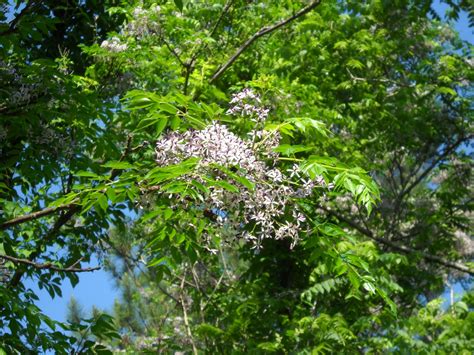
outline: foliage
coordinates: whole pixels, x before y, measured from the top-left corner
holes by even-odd
[[[247,2],[238,1],[18,2],[14,10],[4,1],[5,16],[0,19],[1,86],[0,125],[1,273],[0,296],[1,348],[9,352],[108,353],[112,351],[261,352],[376,352],[416,349],[422,352],[460,352],[472,350],[472,294],[443,312],[439,299],[447,281],[469,283],[472,270],[472,182],[469,144],[472,138],[472,68],[471,47],[434,14],[431,1],[323,1]],[[66,279],[77,285],[79,272],[89,272],[93,254],[114,275],[123,296],[115,304],[113,317],[97,311],[87,320],[72,301],[68,323],[53,322],[34,305],[37,296],[22,283],[29,276],[54,297],[61,296],[61,283]],[[449,1],[451,19],[470,8],[462,1]]]

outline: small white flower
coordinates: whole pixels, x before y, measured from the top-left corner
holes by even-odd
[[[117,37],[113,37],[110,41],[106,40],[104,40],[101,44],[101,48],[103,48],[111,52],[112,52],[116,53],[125,51],[128,47],[126,43],[121,43],[120,41]]]

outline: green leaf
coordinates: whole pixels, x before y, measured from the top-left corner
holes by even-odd
[[[106,194],[110,201],[113,203],[116,201],[116,193],[114,188],[110,187],[106,189]]]
[[[171,104],[167,102],[161,102],[155,107],[159,108],[160,111],[163,111],[173,115],[177,115],[176,114],[178,110],[176,107]]]
[[[452,96],[457,96],[457,92],[453,89],[449,87],[439,87],[438,89],[437,87],[437,92],[441,94]]]
[[[274,151],[286,156],[295,155],[293,154],[306,151],[310,151],[314,148],[300,145],[295,145],[283,144],[274,149]]]
[[[133,169],[135,168],[133,164],[127,162],[119,161],[113,161],[109,162],[105,163],[107,164],[102,165],[102,167],[109,168],[117,170]]]
[[[154,218],[162,213],[162,210],[160,209],[155,209],[157,210],[152,210],[152,211],[144,215],[140,218],[141,222],[143,223],[149,220]]]
[[[165,264],[166,266],[168,259],[168,257],[164,256],[159,258],[154,259],[149,263],[147,263],[148,268],[149,267],[153,267],[157,265]]]
[[[173,116],[170,123],[170,126],[172,130],[177,130],[180,126],[181,121],[179,117],[177,116]]]
[[[231,184],[226,181],[222,180],[219,180],[205,179],[212,185],[221,187],[230,192],[234,193],[238,193],[239,191],[239,189],[235,186]]]
[[[235,180],[237,182],[241,184],[248,189],[252,191],[255,187],[255,184],[250,181],[245,177],[233,172],[225,167],[215,164],[213,166],[223,172],[231,178]]]
[[[175,5],[176,5],[180,12],[184,11],[183,10],[183,1],[181,0],[174,0]]]
[[[347,66],[352,69],[362,69],[364,68],[364,64],[358,60],[354,58],[352,58],[347,62]]]
[[[80,177],[84,177],[88,178],[97,179],[101,178],[100,176],[95,173],[88,171],[79,171],[75,173],[75,176]]]
[[[368,282],[364,282],[362,286],[364,286],[362,287],[370,293],[373,294],[375,293],[375,288],[372,283]]]
[[[98,202],[103,211],[106,212],[108,207],[108,200],[106,196],[107,195],[101,194],[98,199]]]
[[[197,334],[203,337],[215,337],[220,336],[224,334],[224,331],[210,324],[204,323],[202,323],[197,326],[196,331]]]
[[[168,122],[168,118],[166,117],[162,117],[158,122],[156,128],[156,135],[159,136],[165,128]]]

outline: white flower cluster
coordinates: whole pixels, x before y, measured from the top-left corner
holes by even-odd
[[[250,116],[252,121],[257,122],[263,122],[267,119],[269,110],[261,106],[261,99],[250,89],[247,88],[240,92],[241,93],[234,94],[230,103],[234,105],[226,113],[230,115],[235,115]]]
[[[9,103],[12,105],[28,104],[36,94],[36,89],[34,86],[28,85],[21,85],[17,90],[13,92],[9,99]]]
[[[141,38],[147,35],[154,34],[158,33],[160,29],[160,24],[153,18],[160,14],[161,10],[160,6],[154,5],[148,9],[144,9],[143,7],[139,6],[134,9],[132,15],[132,20],[128,22],[124,29],[125,34],[134,36],[138,38]]]
[[[456,230],[454,233],[455,238],[458,250],[462,256],[470,256],[474,255],[474,240],[472,236],[460,230]]]
[[[236,239],[242,238],[259,248],[264,238],[290,238],[293,247],[298,240],[300,234],[306,227],[306,218],[295,203],[294,198],[309,196],[315,187],[324,183],[321,179],[311,180],[304,176],[297,165],[292,168],[289,175],[282,173],[276,166],[274,149],[279,145],[279,134],[262,130],[250,132],[251,139],[244,140],[234,134],[225,126],[214,121],[210,126],[202,130],[191,130],[184,133],[171,132],[158,141],[156,145],[156,163],[161,166],[176,164],[193,156],[200,159],[199,166],[193,176],[187,176],[183,179],[193,179],[206,185],[206,179],[224,180],[238,187],[240,192],[236,193],[217,184],[211,184],[210,193],[204,197],[204,203],[200,208],[229,234]],[[216,167],[216,164],[224,167],[247,179],[255,188],[246,187],[238,178],[229,176]],[[236,106],[243,107],[242,101],[251,98],[259,103],[260,99],[248,90],[235,96],[241,99],[232,101]],[[248,109],[244,114],[253,117],[257,113],[268,112],[263,110]],[[233,110],[233,113],[241,111]]]
[[[30,144],[38,151],[38,154],[48,156],[59,156],[63,157],[67,159],[73,155],[74,150],[74,146],[75,146],[65,134],[59,132],[46,124],[41,123],[39,128],[33,132],[29,132],[28,136]]]
[[[116,37],[113,37],[109,40],[105,40],[102,42],[100,47],[105,49],[113,53],[118,53],[127,50],[127,44],[125,43],[121,43],[120,39]]]
[[[6,97],[0,97],[0,100],[3,101],[0,105],[1,108],[27,105],[35,98],[44,94],[48,91],[40,82],[36,83],[32,82],[28,78],[23,76],[20,71],[9,63],[0,60],[0,81],[3,81],[8,90],[5,90]]]

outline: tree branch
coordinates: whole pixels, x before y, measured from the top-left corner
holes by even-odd
[[[180,57],[174,48],[164,39],[163,40],[163,41],[165,45],[173,56],[177,59],[180,65],[184,67],[185,65],[185,64]]]
[[[452,262],[443,258],[433,255],[408,247],[404,245],[400,245],[393,242],[376,236],[369,230],[363,227],[351,220],[343,216],[332,210],[322,207],[322,209],[331,215],[355,229],[362,234],[375,241],[378,243],[383,244],[387,246],[392,249],[397,250],[409,254],[417,254],[426,260],[432,262],[442,265],[446,267],[458,270],[468,274],[474,276],[474,269],[468,267],[462,264],[456,262]]]
[[[64,268],[58,267],[50,263],[36,263],[32,261],[27,259],[17,258],[11,256],[5,255],[0,255],[0,259],[4,259],[5,260],[10,261],[16,264],[22,264],[31,266],[37,269],[47,269],[60,272],[73,272],[77,273],[84,272],[90,272],[95,271],[100,269],[100,267],[80,268],[73,267],[76,263],[71,267]]]
[[[0,224],[0,230],[3,230],[19,224],[44,217],[59,211],[66,210],[74,210],[74,213],[78,211],[78,205],[73,203],[69,204],[56,207],[49,207],[42,210],[14,218]],[[131,145],[132,137],[129,135],[127,139],[126,147],[121,156],[119,161],[123,161],[132,149],[131,150]],[[110,179],[113,180],[120,174],[120,170],[116,169],[112,169]]]
[[[195,64],[200,52],[207,48],[209,42],[205,42],[202,46],[198,45],[196,50],[192,49],[191,53],[194,53],[190,57],[186,62],[182,62],[178,56],[178,60],[181,64],[185,70],[185,79],[183,89],[183,94],[187,95],[189,84],[189,79],[195,68]],[[229,0],[224,7],[224,8],[213,27],[210,32],[209,37],[212,37],[220,24],[220,23],[232,4],[233,0]],[[172,49],[169,46],[165,40],[165,44],[171,52]]]
[[[304,15],[312,10],[318,6],[321,2],[321,0],[316,0],[318,1],[314,1],[290,17],[271,26],[267,26],[262,28],[251,37],[239,47],[235,53],[214,73],[208,83],[212,83],[220,77],[238,58],[255,40],[276,30],[283,26]]]
[[[44,245],[54,238],[59,231],[61,227],[67,223],[73,216],[81,210],[81,206],[77,204],[73,204],[67,211],[66,213],[60,215],[54,225],[46,234],[41,240],[41,243],[37,247],[35,251],[30,254],[29,258],[30,262],[39,256]],[[9,287],[16,287],[19,283],[25,271],[21,269],[17,269],[13,275],[9,283]],[[122,153],[119,161],[123,161],[129,153],[131,149],[132,136],[128,134],[127,138],[126,147]],[[121,170],[112,169],[110,179],[112,180],[120,174]]]
[[[450,146],[445,149],[443,153],[441,153],[435,161],[417,178],[403,190],[400,194],[399,199],[402,199],[406,195],[411,192],[411,190],[415,187],[442,161],[449,155],[459,147],[463,142],[472,138],[471,136],[467,137],[461,137],[457,140]]]
[[[234,0],[228,0],[223,9],[223,10],[218,18],[210,32],[209,36],[212,37],[215,33],[221,22],[223,18],[226,14],[230,8]],[[204,48],[208,45],[206,44],[203,48]]]
[[[47,216],[54,213],[62,210],[66,210],[72,208],[75,204],[62,205],[64,206],[46,208],[42,210],[21,216],[12,219],[7,221],[0,224],[0,230],[3,230],[19,224],[23,223],[43,217]]]
[[[70,220],[74,214],[80,210],[80,205],[73,205],[67,212],[63,214],[59,217],[54,225],[49,231],[41,240],[40,245],[30,254],[29,259],[31,261],[38,257],[41,252],[43,244],[44,245],[54,237],[59,232],[60,228]],[[16,287],[19,283],[25,271],[21,269],[17,269],[13,275],[9,283],[9,287]]]
[[[193,354],[197,355],[198,353],[194,340],[189,323],[188,318],[185,301],[183,296],[184,294],[184,287],[186,274],[184,274],[180,285],[180,292],[179,299],[180,303],[183,313],[183,318],[188,337],[189,337],[193,350]]]

